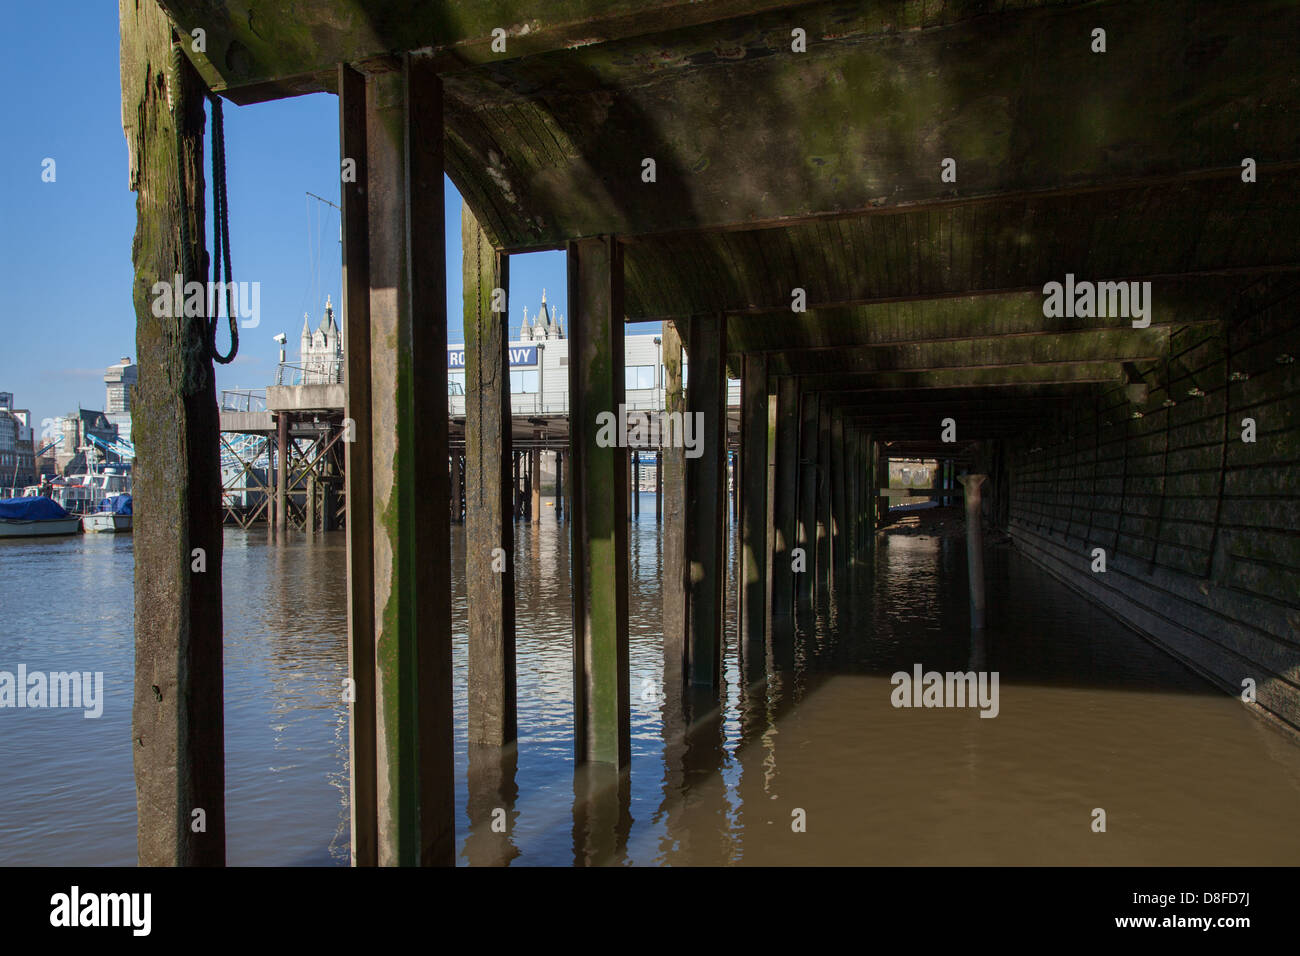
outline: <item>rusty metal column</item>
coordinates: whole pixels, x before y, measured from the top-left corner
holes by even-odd
[[[624,402],[624,327],[622,250],[615,237],[570,241],[567,252],[570,323],[569,380],[572,460],[571,563],[573,582],[575,757],[578,762],[599,762],[622,768],[630,762],[630,719],[628,641],[627,449],[618,447],[617,435],[625,423],[618,421],[619,406]]]
[[[982,629],[985,625],[986,609],[981,518],[982,486],[988,476],[981,474],[968,474],[957,476],[964,488],[966,523],[966,535],[970,598],[971,628]]]
[[[277,436],[277,467],[275,513],[277,531],[283,532],[287,529],[288,475],[288,458],[290,414],[284,410],[276,414]]]
[[[768,551],[769,407],[768,385],[765,355],[745,354],[742,358],[740,441],[739,507],[740,513],[740,558],[738,594],[740,649],[747,682],[761,677],[766,627]],[[695,357],[692,353],[691,369],[695,369]]]
[[[685,636],[686,631],[685,494],[685,454],[680,440],[667,443],[662,453],[664,494],[664,516],[662,536],[663,560],[663,599],[664,669],[665,692],[671,699],[682,700],[681,690],[686,677]],[[682,379],[682,338],[676,323],[669,321],[664,324],[662,338],[667,420],[680,422],[685,414],[685,396]]]
[[[450,584],[447,470],[429,464],[445,461],[448,453],[442,92],[440,79],[427,58],[404,54],[400,71],[369,75],[366,81],[367,191],[369,228],[371,429],[374,569],[377,816],[377,855],[380,865],[451,864],[454,859],[454,804]]]
[[[509,384],[508,327],[509,256],[494,249],[467,202],[462,205],[463,296],[466,363],[466,561],[468,624],[468,738],[470,745],[502,746],[517,739],[517,702],[513,496],[511,479],[512,433]]]
[[[689,683],[717,695],[721,680],[725,566],[724,530],[727,504],[727,424],[725,352],[725,317],[712,314],[694,316],[690,321],[687,346],[691,384],[687,390],[687,413],[697,425],[698,456],[686,459],[686,513],[691,516],[686,531],[686,649]]]
[[[172,23],[157,3],[121,4],[121,114],[131,157],[130,186],[137,194],[133,294],[140,375],[134,393],[135,439],[140,451],[134,487],[136,498],[134,593],[134,693],[131,742],[136,786],[138,863],[143,866],[224,865],[226,837],[224,751],[222,548],[219,419],[212,365],[204,355],[201,323],[180,316],[160,317],[153,312],[155,282],[172,283],[181,256],[181,220],[188,219],[193,261],[204,262],[203,86],[184,56],[179,81],[185,91],[161,84],[171,71]],[[189,108],[172,114],[168,102],[174,96]],[[196,812],[201,810],[205,827],[195,830]],[[185,191],[178,191],[178,171],[184,175]],[[186,275],[182,281],[201,281],[204,275]]]

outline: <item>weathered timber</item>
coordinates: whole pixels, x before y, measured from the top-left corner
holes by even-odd
[[[769,410],[768,382],[764,357],[745,355],[743,362],[741,384],[740,480],[737,488],[740,499],[740,574],[738,600],[740,616],[740,651],[747,680],[758,679],[753,667],[761,669],[766,628],[768,555]],[[695,356],[691,354],[692,375],[696,367]]]
[[[182,218],[187,219],[191,262],[205,263],[203,149],[204,107],[202,83],[184,60],[178,75],[170,71],[172,26],[156,2],[120,2],[122,114],[130,161],[130,188],[137,192],[133,288],[140,379],[134,389],[132,435],[140,455],[135,473],[135,686],[132,719],[132,748],[136,781],[138,862],[145,866],[224,865],[226,836],[224,767],[222,555],[219,419],[211,361],[205,351],[200,319],[157,317],[152,310],[155,282],[172,282],[186,258],[179,241]],[[185,281],[205,281],[205,275],[185,275]],[[185,105],[174,114],[169,101]],[[202,813],[204,827],[193,825]]]
[[[624,335],[621,251],[614,237],[571,242],[568,249],[568,280],[570,312],[570,435],[572,460],[571,562],[573,582],[575,757],[578,762],[597,762],[622,767],[630,762],[630,714],[628,660],[628,604],[627,451],[600,439],[601,414],[614,415],[624,396]]]
[[[788,616],[793,612],[796,580],[792,567],[792,554],[797,537],[797,491],[799,476],[799,396],[797,379],[790,376],[777,377],[770,430],[774,454],[772,486],[773,492],[768,500],[772,532],[769,541],[771,567],[769,578],[771,614],[778,616]]]
[[[690,318],[686,351],[689,363],[690,385],[686,392],[687,413],[695,417],[700,427],[700,457],[686,459],[686,512],[691,517],[686,529],[686,646],[688,683],[716,695],[720,687],[722,658],[725,566],[724,529],[727,503],[726,390],[724,323],[718,315],[701,315]]]
[[[686,679],[686,564],[685,535],[686,505],[684,448],[679,443],[662,451],[664,513],[662,539],[663,555],[663,599],[664,671],[667,691],[676,689],[668,699],[685,701],[681,686]],[[682,338],[676,321],[664,323],[662,338],[666,413],[682,415],[686,412],[685,397],[682,382]]]
[[[452,753],[450,571],[448,555],[447,472],[428,466],[448,456],[445,351],[446,332],[442,168],[441,83],[425,61],[407,56],[401,72],[369,76],[366,85],[372,424],[370,435],[373,473],[377,803],[377,855],[380,865],[451,864],[454,853],[454,791]]]
[[[799,602],[810,602],[813,596],[816,566],[818,465],[818,418],[819,394],[801,389],[799,434],[800,448],[800,462],[797,493],[797,547],[803,551],[804,570],[795,575]]]
[[[466,364],[466,559],[468,630],[468,719],[470,744],[503,746],[517,737],[517,698],[513,502],[511,467],[512,443],[508,356],[508,309],[493,311],[494,289],[509,290],[509,257],[491,247],[468,202],[462,204],[463,287]]]

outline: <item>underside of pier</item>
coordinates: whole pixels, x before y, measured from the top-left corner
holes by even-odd
[[[149,309],[149,288],[181,267],[180,220],[202,258],[202,105],[171,113],[174,83],[243,104],[325,90],[339,96],[348,410],[358,436],[347,448],[354,862],[452,863],[451,637],[446,476],[418,464],[448,457],[443,171],[464,197],[465,463],[471,745],[506,748],[516,740],[510,424],[506,316],[493,292],[507,287],[511,253],[567,249],[571,348],[566,504],[571,533],[576,760],[618,773],[628,764],[627,452],[600,440],[601,418],[623,400],[623,339],[628,323],[663,321],[670,410],[700,417],[700,455],[664,448],[664,679],[679,686],[688,723],[715,706],[722,676],[727,490],[727,377],[741,379],[738,616],[745,679],[760,680],[797,615],[815,615],[864,570],[888,507],[888,460],[930,458],[986,479],[972,516],[1008,532],[1019,550],[1233,694],[1252,686],[1250,706],[1271,722],[1300,729],[1300,421],[1296,420],[1300,243],[1299,18],[1290,2],[782,2],[759,0],[567,0],[558,3],[122,0],[123,108],[141,217],[135,253],[139,327],[136,748],[141,863],[220,862],[220,541],[211,466],[218,438],[210,367]],[[191,549],[209,549],[205,577],[191,573]],[[177,142],[192,191],[176,191]],[[206,834],[187,826],[196,806],[207,808]],[[981,481],[944,486],[958,501]]]

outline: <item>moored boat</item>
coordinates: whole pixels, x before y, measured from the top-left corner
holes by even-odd
[[[80,530],[80,518],[67,512],[62,506],[48,498],[36,497],[0,499],[0,537],[20,537],[77,534]]]
[[[129,533],[132,529],[132,496],[128,494],[120,494],[103,499],[100,504],[98,511],[82,516],[82,529],[89,533]]]

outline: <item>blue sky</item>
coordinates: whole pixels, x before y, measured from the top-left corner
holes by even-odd
[[[82,407],[104,408],[103,368],[135,353],[131,250],[135,226],[134,193],[128,189],[128,157],[121,122],[117,4],[101,0],[16,6],[8,10],[0,57],[0,125],[7,145],[0,152],[0,332],[0,391],[13,391],[18,408],[31,408],[37,421]],[[218,387],[262,387],[272,379],[279,352],[272,335],[288,332],[290,361],[294,361],[304,310],[318,323],[327,293],[339,300],[340,258],[338,213],[305,195],[309,191],[338,203],[339,169],[337,99],[320,94],[243,107],[224,104],[233,277],[261,283],[261,323],[243,332],[236,363],[218,369]],[[545,287],[548,301],[567,317],[564,253],[549,252],[511,258],[510,307],[515,336],[525,305],[533,315]],[[461,342],[460,197],[446,182],[449,341]],[[41,181],[45,158],[55,159],[55,182]]]

